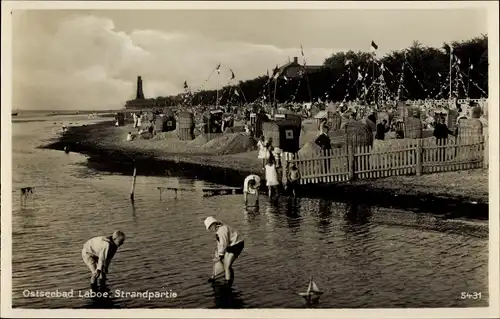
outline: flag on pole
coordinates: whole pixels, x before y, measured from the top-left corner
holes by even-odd
[[[374,52],[378,49],[378,45],[373,41],[371,41],[371,51]]]
[[[234,79],[235,77],[234,73],[230,68],[231,76],[229,79],[229,81]]]
[[[186,80],[183,85],[184,89],[187,90],[188,89],[188,85]]]
[[[217,73],[220,74],[220,70],[221,64],[220,62],[216,69]]]

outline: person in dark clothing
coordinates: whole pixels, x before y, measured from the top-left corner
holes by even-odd
[[[319,136],[315,139],[315,144],[316,144],[328,155],[327,151],[328,152],[332,149],[330,137],[327,134],[328,130],[327,126],[323,125],[320,128],[320,132]],[[325,170],[328,171],[330,170],[330,162],[327,158],[324,161]]]
[[[376,123],[376,118],[375,114],[370,114],[367,118],[374,123]]]
[[[442,139],[440,140],[447,139],[449,134],[453,134],[454,133],[450,131],[445,123],[445,120],[443,116],[439,117],[434,129],[433,134],[434,137],[436,137],[436,139]]]
[[[316,138],[315,143],[319,146],[320,146],[322,150],[330,150],[331,148],[331,141],[327,134],[323,132]]]
[[[436,145],[439,146],[443,146],[438,149],[438,160],[440,161],[444,161],[446,157],[445,155],[446,149],[444,146],[446,146],[447,142],[448,136],[454,132],[450,131],[445,123],[445,118],[442,116],[440,116],[435,126],[433,133],[433,135],[436,139]]]
[[[154,122],[152,121],[150,121],[148,128],[148,133],[150,134],[150,138],[153,138],[154,134]]]
[[[387,120],[384,119],[381,123],[377,124],[376,128],[376,132],[375,139],[380,140],[384,140],[385,138],[385,132],[386,134],[389,130],[389,128],[387,125]]]

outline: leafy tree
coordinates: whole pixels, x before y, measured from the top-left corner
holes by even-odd
[[[426,47],[418,41],[414,41],[408,49],[391,52],[375,60],[371,53],[358,51],[336,52],[326,59],[319,70],[297,79],[271,79],[266,75],[243,81],[239,81],[238,85],[227,85],[219,90],[220,105],[232,104],[237,105],[247,102],[261,101],[265,98],[267,102],[275,97],[278,102],[302,102],[317,101],[319,97],[324,100],[326,96],[333,101],[364,99],[368,102],[375,99],[383,84],[391,98],[395,98],[400,90],[400,99],[449,98],[450,44],[453,49],[453,53],[460,61],[457,70],[452,70],[452,91],[456,89],[457,79],[461,79],[458,92],[460,98],[468,97],[473,98],[485,97],[488,90],[488,35],[483,34],[479,36],[463,42],[444,43],[441,48]],[[215,105],[217,96],[216,90],[204,90],[193,94],[188,100],[188,104],[201,105]],[[157,104],[168,105],[184,104],[186,97],[185,93],[172,96],[156,98]],[[368,94],[363,96],[366,87]],[[384,76],[381,84],[380,75]],[[237,96],[234,91],[240,92]],[[360,75],[363,79],[359,80]]]

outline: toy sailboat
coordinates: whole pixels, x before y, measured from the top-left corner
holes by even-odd
[[[299,293],[299,296],[301,296],[309,303],[314,303],[318,302],[320,297],[323,293],[319,289],[315,282],[314,282],[312,277],[311,276],[307,291],[303,293]]]

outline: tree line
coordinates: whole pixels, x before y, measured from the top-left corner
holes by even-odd
[[[219,105],[238,105],[258,101],[275,101],[281,103],[326,101],[352,101],[356,99],[370,103],[382,99],[388,100],[447,99],[450,95],[449,81],[450,71],[450,47],[453,48],[451,96],[459,98],[486,98],[488,90],[488,35],[482,35],[466,41],[445,43],[439,48],[428,47],[415,40],[408,49],[391,52],[380,58],[375,58],[371,52],[351,51],[334,53],[325,60],[319,71],[295,79],[273,78],[271,74],[244,81],[240,81],[235,85],[226,85],[219,90]],[[157,97],[156,101],[164,105],[180,105],[185,104],[200,105],[215,105],[217,97],[217,90],[204,90],[194,93],[182,93],[174,96]]]

